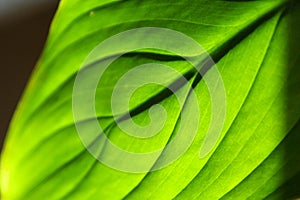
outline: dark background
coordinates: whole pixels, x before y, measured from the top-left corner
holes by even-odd
[[[7,2],[7,9],[3,12],[5,1],[9,2],[10,0],[4,0],[1,4],[2,11],[0,15],[0,57],[1,61],[0,86],[1,97],[0,100],[1,109],[0,120],[0,149],[1,149],[6,132],[15,109],[33,69],[42,51],[48,32],[50,24],[58,4],[58,0],[45,1],[41,1],[37,4],[32,3],[31,5],[21,3],[17,6],[9,6]]]

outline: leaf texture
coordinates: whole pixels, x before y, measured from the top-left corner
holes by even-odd
[[[299,138],[300,97],[299,56],[297,42],[292,41],[299,41],[299,3],[280,0],[240,1],[195,0],[174,2],[153,0],[145,1],[130,0],[124,1],[94,1],[62,0],[52,24],[46,46],[12,120],[1,158],[1,191],[2,199],[124,199],[282,199],[299,197]],[[165,146],[175,137],[181,124],[180,118],[184,115],[191,121],[195,118],[195,104],[190,95],[190,83],[197,97],[200,116],[197,133],[190,147],[181,157],[165,168],[147,173],[127,173],[110,168],[94,158],[82,143],[75,127],[72,109],[72,94],[76,75],[85,59],[96,46],[107,38],[123,31],[141,27],[159,27],[172,29],[187,35],[199,43],[209,54],[215,62],[223,80],[215,80],[211,69],[208,69],[203,78],[198,76],[194,68],[183,58],[170,52],[153,49],[143,49],[125,54],[112,63],[101,78],[96,93],[96,115],[108,138],[116,145],[125,150],[132,152],[150,152]],[[168,116],[163,128],[158,134],[146,140],[130,136],[120,129],[113,117],[110,98],[115,85],[122,75],[139,65],[148,63],[165,64],[189,80],[182,85],[175,94],[156,84],[150,84],[136,91],[130,102],[129,108],[134,122],[143,126],[148,125],[150,121],[148,114],[151,106],[158,103],[164,107]],[[203,158],[199,159],[199,151],[210,126],[212,111],[211,96],[218,93],[217,89],[219,81],[223,81],[226,92],[226,115],[223,128],[219,139],[211,152]],[[105,144],[99,145],[97,138],[93,138],[89,145],[101,156],[111,158],[112,154]],[[160,74],[153,70],[147,77],[164,79],[166,85],[171,85],[180,78],[177,73],[170,75]],[[205,80],[217,83],[211,95]],[[90,117],[86,117],[78,123],[88,127],[91,123]],[[153,165],[168,159],[168,154],[161,154]],[[184,107],[179,106],[176,94],[184,99]],[[188,133],[193,131],[193,127],[186,126],[184,130]],[[128,83],[123,88],[130,88],[136,86]],[[141,43],[143,39],[137,38],[134,42]],[[126,123],[128,119],[124,118],[122,123]],[[101,59],[107,58],[103,54]]]

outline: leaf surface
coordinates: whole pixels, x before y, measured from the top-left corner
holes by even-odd
[[[3,199],[90,199],[235,199],[290,198],[298,195],[300,164],[298,156],[300,103],[299,55],[297,44],[286,40],[299,41],[298,21],[299,5],[295,3],[293,8],[289,8],[290,2],[281,0],[241,1],[194,0],[190,1],[138,1],[134,0],[122,1],[94,1],[62,0],[52,24],[46,46],[33,74],[11,123],[1,158],[1,194]],[[107,38],[123,31],[141,27],[161,27],[178,31],[194,39],[205,49],[217,64],[208,69],[203,78],[198,75],[194,67],[181,57],[171,52],[154,49],[142,49],[124,54],[111,64],[100,79],[95,96],[96,116],[104,131],[99,137],[91,138],[89,145],[99,156],[115,159],[126,160],[113,153],[101,139],[105,135],[117,146],[127,151],[140,153],[154,151],[170,143],[180,130],[182,116],[187,116],[187,120],[192,121],[196,119],[196,106],[200,111],[200,118],[196,135],[191,145],[181,157],[163,169],[146,173],[129,173],[116,170],[104,165],[92,156],[82,143],[75,127],[72,108],[73,87],[77,73],[85,59],[96,46]],[[130,100],[129,109],[133,121],[138,125],[145,126],[152,122],[148,115],[152,106],[158,103],[165,108],[168,117],[163,128],[152,138],[136,138],[126,134],[117,124],[114,117],[126,124],[129,119],[121,115],[113,116],[110,99],[117,81],[125,74],[137,66],[148,63],[165,64],[179,73],[165,74],[153,70],[146,74],[144,78],[162,79],[167,86],[175,83],[183,76],[189,81],[177,88],[176,95],[158,84],[149,84],[137,90]],[[211,96],[218,95],[220,83],[224,84],[226,95],[226,114],[221,135],[213,149],[203,158],[199,158],[199,153],[211,124],[213,114]],[[149,163],[149,169],[154,168],[161,162],[168,160],[169,152],[163,152]],[[90,116],[85,116],[80,121],[81,126],[89,127],[92,123]],[[215,79],[213,72],[214,67],[220,72],[222,79]],[[184,126],[184,134],[194,132],[193,127]],[[142,43],[145,38],[137,38],[126,43]],[[211,92],[207,85],[207,80],[216,83]],[[129,82],[121,86],[126,89],[136,87]],[[98,57],[105,61],[113,51]],[[191,89],[196,93],[197,105],[191,96]],[[184,99],[184,107],[180,106],[177,97]],[[219,110],[217,117],[222,117],[221,104]],[[188,56],[195,56],[192,50],[187,52]],[[93,67],[87,65],[84,70],[88,70]]]

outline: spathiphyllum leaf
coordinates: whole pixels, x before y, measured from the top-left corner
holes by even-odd
[[[5,200],[112,199],[286,199],[300,198],[300,124],[300,62],[299,58],[300,22],[300,5],[298,1],[278,0],[186,0],[172,1],[166,0],[128,1],[104,0],[62,0],[52,24],[45,48],[12,120],[1,156],[1,198]]]

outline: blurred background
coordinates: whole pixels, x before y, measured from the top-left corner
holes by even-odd
[[[0,57],[1,61],[0,86],[1,95],[0,102],[1,107],[0,120],[0,149],[1,149],[6,132],[15,109],[33,69],[42,51],[48,32],[51,21],[53,17],[59,1],[55,0],[0,0]]]

